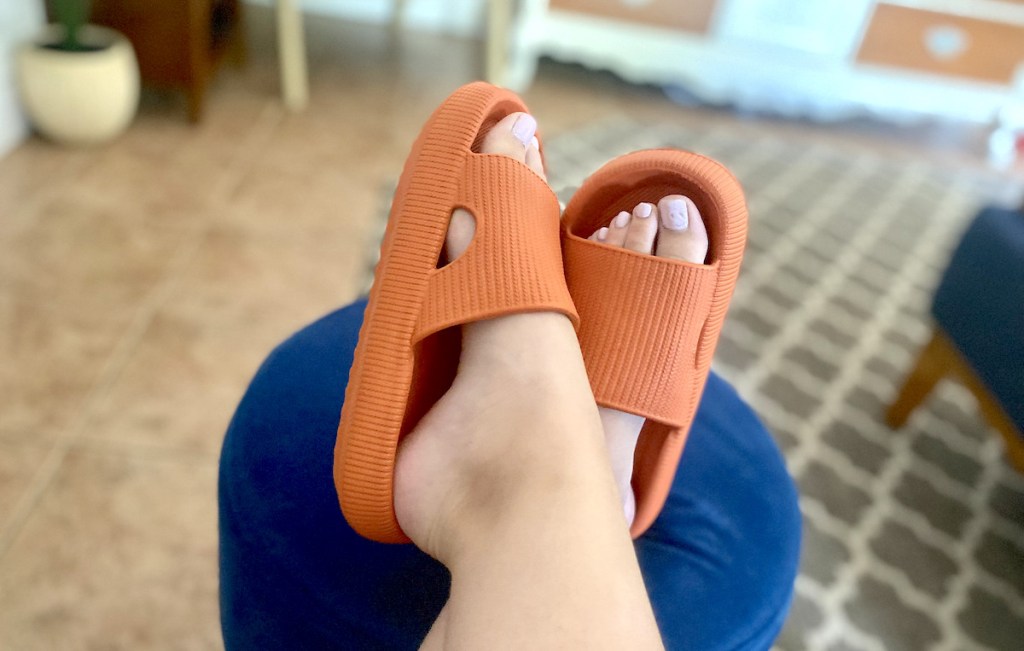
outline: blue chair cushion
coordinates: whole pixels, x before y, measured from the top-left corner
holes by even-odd
[[[941,329],[946,333],[1020,430],[1024,431],[1024,294],[1024,215],[1017,211],[987,206],[972,222],[955,251],[936,292],[932,312]]]
[[[219,481],[221,615],[227,649],[416,649],[447,598],[450,582],[447,569],[411,545],[386,545],[364,540],[349,528],[340,513],[332,476],[333,450],[338,419],[365,303],[360,302],[330,314],[300,331],[275,349],[254,377],[230,425],[223,445]],[[794,485],[769,434],[728,384],[715,375],[711,376],[669,499],[660,518],[635,546],[662,634],[671,649],[768,649],[778,633],[790,604],[798,560],[801,524]]]

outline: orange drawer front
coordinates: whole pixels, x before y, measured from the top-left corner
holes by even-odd
[[[549,6],[553,9],[646,24],[653,26],[677,30],[702,33],[706,32],[715,8],[716,0],[690,0],[682,2],[678,0],[650,0],[646,2],[629,2],[625,0],[550,0]]]
[[[886,4],[878,4],[857,57],[859,62],[892,66],[926,72],[1005,84],[1012,80],[1017,67],[1024,59],[1024,28],[1006,24]]]

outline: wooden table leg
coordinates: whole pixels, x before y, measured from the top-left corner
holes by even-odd
[[[283,99],[287,108],[294,111],[304,110],[308,103],[308,79],[304,33],[301,12],[298,5],[298,0],[276,0],[279,60]]]
[[[512,0],[490,0],[488,10],[488,23],[486,39],[486,80],[495,85],[503,85],[507,70],[508,60],[508,38],[512,17]]]
[[[949,375],[956,377],[973,395],[978,402],[980,412],[985,421],[1002,435],[1008,459],[1017,470],[1024,474],[1024,435],[1013,422],[999,403],[945,333],[936,326],[932,338],[922,351],[914,367],[885,416],[887,423],[894,428],[901,427],[907,420],[912,411],[926,398],[939,380]]]

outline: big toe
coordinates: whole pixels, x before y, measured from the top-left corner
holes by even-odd
[[[536,119],[528,113],[517,112],[510,114],[495,124],[484,137],[480,147],[481,153],[504,155],[526,164],[535,172],[543,176],[544,172],[539,150],[539,143],[536,137],[538,125]]]
[[[669,195],[661,199],[658,204],[659,226],[655,256],[672,258],[700,264],[705,262],[708,249],[708,236],[704,223],[697,207],[691,199],[682,195]]]
[[[503,155],[525,164],[544,179],[543,163],[539,148],[536,119],[527,113],[517,112],[508,115],[494,125],[483,138],[480,147],[480,153]],[[463,253],[469,245],[475,231],[475,220],[466,210],[459,209],[454,211],[449,226],[446,242],[446,253],[449,260],[453,260]]]

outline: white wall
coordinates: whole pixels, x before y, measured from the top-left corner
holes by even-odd
[[[14,76],[14,54],[17,46],[33,36],[43,23],[43,4],[41,0],[0,0],[0,157],[5,154],[22,140],[27,133],[28,127],[19,107]]]
[[[481,34],[487,0],[405,0],[403,25],[410,28],[469,36]],[[332,16],[363,23],[384,24],[391,20],[393,8],[400,3],[395,0],[292,0],[298,3],[304,12]],[[275,0],[246,0],[254,4],[273,5]]]

